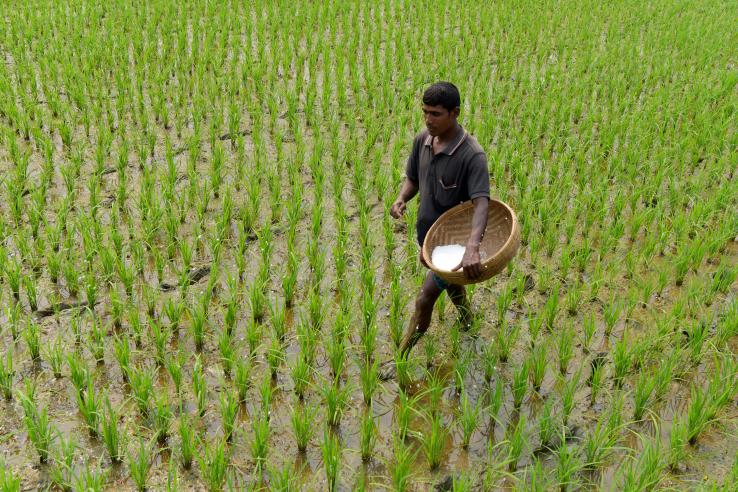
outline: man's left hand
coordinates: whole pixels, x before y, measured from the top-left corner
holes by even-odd
[[[461,263],[455,267],[452,271],[457,271],[462,268],[467,279],[472,280],[478,279],[482,273],[482,266],[478,246],[467,246]]]

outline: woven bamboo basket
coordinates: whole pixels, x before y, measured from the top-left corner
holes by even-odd
[[[489,202],[487,226],[480,247],[480,256],[482,264],[482,275],[476,280],[467,279],[462,269],[452,272],[440,269],[433,265],[431,261],[433,249],[438,246],[458,244],[463,246],[467,242],[471,229],[474,206],[471,200],[456,206],[442,214],[430,228],[425,238],[422,253],[424,259],[432,271],[444,280],[452,284],[463,285],[480,282],[488,279],[501,272],[517,253],[520,245],[520,227],[513,209],[503,202],[492,198]]]

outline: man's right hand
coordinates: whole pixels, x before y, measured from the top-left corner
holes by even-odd
[[[392,205],[390,210],[390,214],[393,218],[397,219],[401,218],[405,211],[406,207],[406,202],[398,198]]]

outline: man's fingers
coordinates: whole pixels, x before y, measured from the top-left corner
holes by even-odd
[[[457,266],[452,269],[451,271],[457,271],[462,268],[463,262],[460,262]]]

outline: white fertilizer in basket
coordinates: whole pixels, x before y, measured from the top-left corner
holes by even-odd
[[[465,247],[457,244],[453,245],[436,246],[433,250],[431,256],[431,261],[434,266],[440,270],[451,271],[462,262],[465,251]]]

